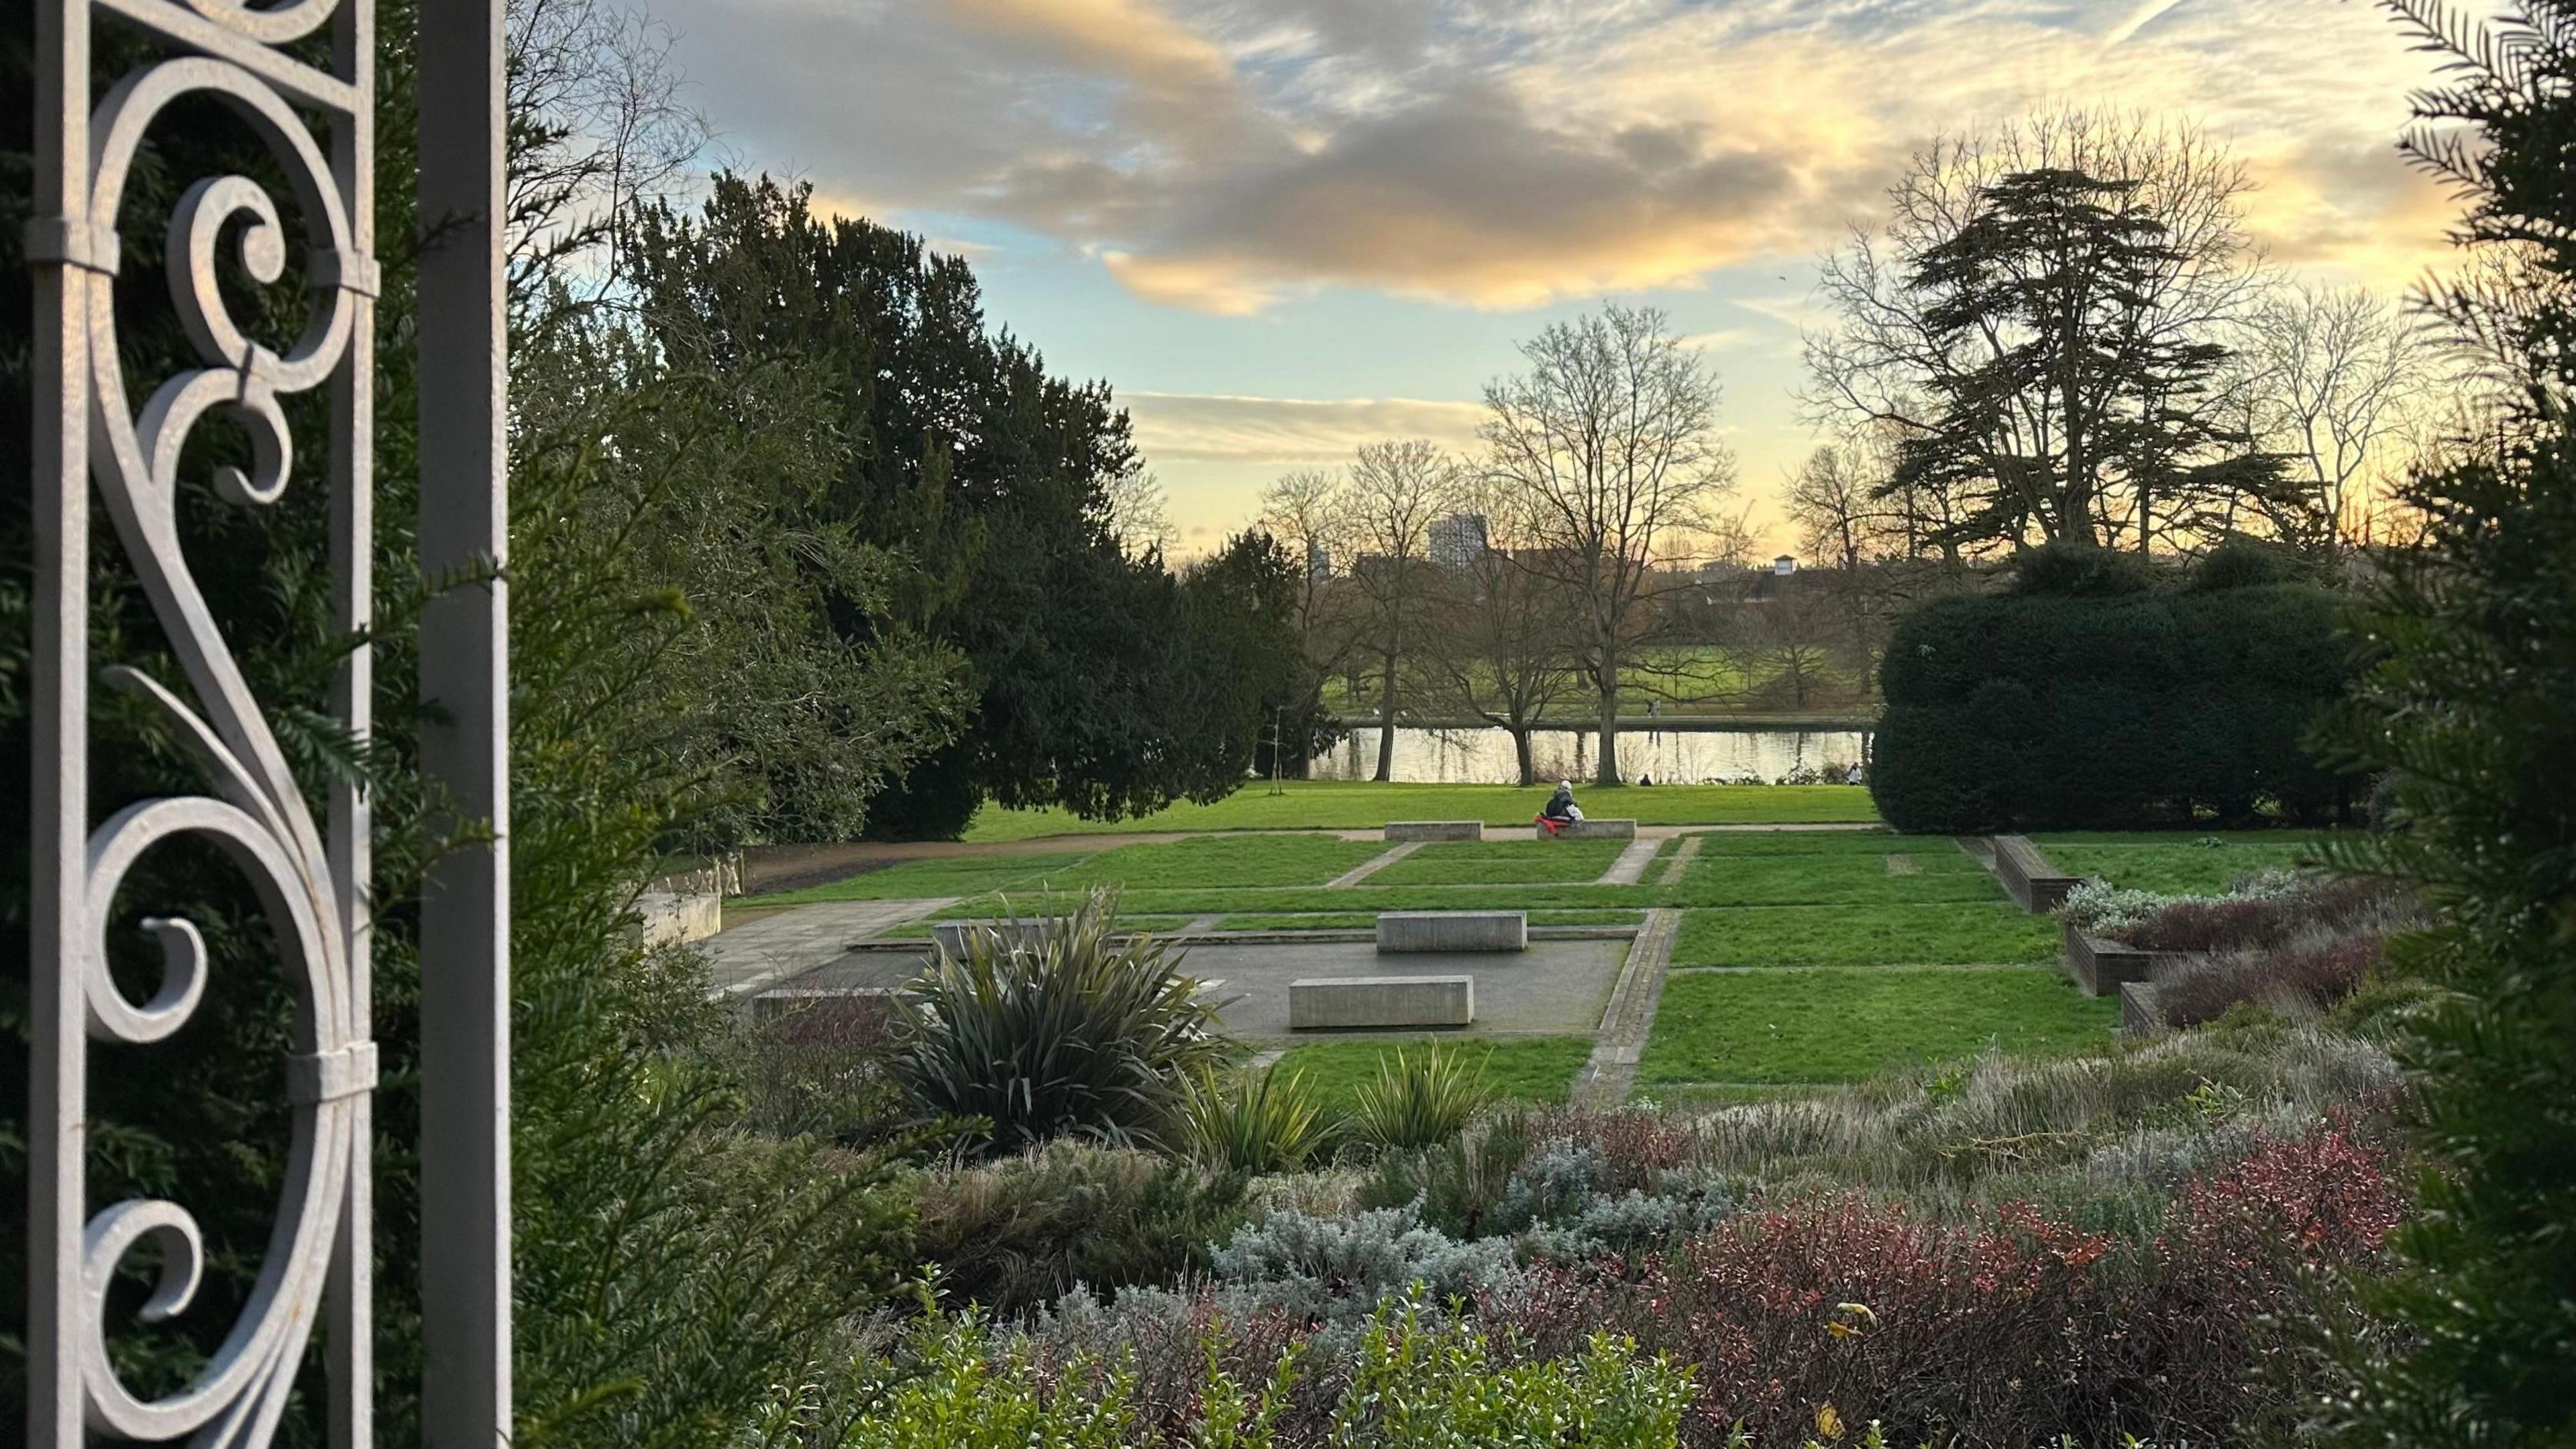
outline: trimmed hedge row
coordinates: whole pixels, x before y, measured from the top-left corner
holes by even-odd
[[[2175,824],[2209,816],[2233,822],[2268,812],[2293,822],[2318,820],[2346,802],[2347,782],[2311,760],[2301,740],[2320,709],[2345,692],[2353,653],[2337,632],[2335,596],[2302,583],[2201,591],[2104,597],[1954,596],[1931,601],[1899,622],[1881,668],[1885,707],[1874,742],[1870,783],[1879,812],[1899,829],[1943,832]]]

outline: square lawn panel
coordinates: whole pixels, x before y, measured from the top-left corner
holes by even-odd
[[[1587,883],[1596,879],[1620,856],[1626,841],[1433,843],[1370,875],[1369,884],[1382,887],[1415,884]]]
[[[1995,1044],[2010,1052],[2038,1053],[2108,1047],[2119,1014],[2116,1000],[2083,997],[2061,974],[2047,969],[2005,968],[1818,969],[1683,973],[1669,977],[1639,1069],[1638,1085],[1709,1082],[1782,1083],[1852,1080],[1904,1063],[1969,1056]]]
[[[1496,1099],[1545,1103],[1564,1102],[1594,1046],[1589,1037],[1543,1037],[1533,1038],[1443,1040],[1439,1047],[1480,1066],[1485,1087]],[[1417,1054],[1432,1043],[1429,1037],[1404,1041],[1381,1039],[1322,1042],[1292,1047],[1274,1068],[1280,1073],[1302,1072],[1322,1103],[1338,1109],[1349,1109],[1359,1085],[1375,1079],[1383,1062],[1390,1062],[1399,1047]]]
[[[1081,858],[1038,876],[1046,890],[1078,890],[1093,884],[1113,884],[1131,890],[1233,887],[1321,886],[1388,849],[1384,844],[1319,836],[1223,836],[1164,843],[1132,845]]]
[[[2052,918],[2029,916],[2007,901],[1854,906],[1799,906],[1693,909],[1685,912],[1671,959],[1675,966],[1861,966],[1939,964],[2038,964],[2053,961],[2063,946],[2060,928]]]
[[[1673,894],[1680,903],[1697,906],[1849,904],[2002,901],[2001,887],[1980,870],[1921,869],[1921,858],[1910,851],[1863,854],[1725,855],[1693,858]],[[1889,854],[1905,855],[1905,862],[1891,869]],[[1907,874],[1904,864],[1917,867]]]
[[[2237,877],[2268,869],[2294,867],[2320,854],[2319,838],[2306,832],[2284,832],[2195,835],[2184,832],[2034,836],[2033,841],[2059,869],[2078,877],[2098,877],[2120,887],[2168,894],[2223,895]]]
[[[904,900],[977,895],[989,891],[1011,889],[1050,870],[1062,870],[1083,860],[1089,852],[1013,853],[978,856],[954,856],[912,860],[856,874],[818,886],[750,898],[743,904],[784,905],[823,901]]]

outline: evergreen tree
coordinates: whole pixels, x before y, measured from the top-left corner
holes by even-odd
[[[2403,1053],[2415,1073],[2414,1122],[2428,1165],[2421,1210],[2399,1238],[2409,1269],[2381,1305],[2403,1325],[2387,1346],[2360,1343],[2346,1417],[2357,1443],[2564,1444],[2576,1438],[2576,708],[2576,306],[2576,3],[2532,0],[2491,32],[2419,0],[2391,6],[2458,77],[2416,100],[2425,127],[2406,141],[2412,157],[2471,199],[2460,240],[2486,256],[2466,281],[2440,289],[2432,301],[2515,385],[2519,400],[2501,437],[2460,440],[2467,461],[2413,479],[2407,498],[2427,520],[2423,547],[2395,558],[2363,621],[2380,657],[2339,740],[2357,765],[2387,774],[2389,810],[2378,863],[2421,886],[2443,924],[2392,948],[2392,959],[2440,989],[2431,1006],[2413,1017]]]

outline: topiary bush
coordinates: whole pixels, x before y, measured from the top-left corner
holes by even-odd
[[[2202,819],[2316,821],[2347,804],[2345,782],[2309,758],[2301,738],[2352,678],[2353,653],[2337,633],[2335,596],[2313,586],[2291,583],[2127,593],[2081,571],[2079,561],[2053,561],[2010,595],[1936,598],[1897,623],[1880,671],[1886,705],[1875,736],[1869,785],[1882,816],[1902,830],[1951,832],[2170,824]],[[2057,580],[2071,592],[2032,592],[2038,580]]]

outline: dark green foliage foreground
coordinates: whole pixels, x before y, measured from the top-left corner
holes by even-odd
[[[2565,1444],[2576,1435],[2576,945],[2576,432],[2568,407],[2576,379],[2576,125],[2576,3],[2533,0],[2499,45],[2449,45],[2463,18],[2412,0],[2393,6],[2452,67],[2452,84],[2416,100],[2428,123],[2469,122],[2476,136],[2427,130],[2409,144],[2416,157],[2470,198],[2469,238],[2515,261],[2436,298],[2451,321],[2491,350],[2485,361],[2517,385],[2510,419],[2483,437],[2462,439],[2459,465],[2417,478],[2409,495],[2431,524],[2425,549],[2397,557],[2361,619],[2380,660],[2362,681],[2348,725],[2334,735],[2360,766],[2389,772],[2393,829],[2383,837],[2383,865],[2419,885],[2444,924],[2391,948],[2398,961],[2447,990],[2437,1009],[2418,1017],[2402,1051],[2421,1076],[2417,1139],[2435,1165],[2422,1184],[2427,1211],[2400,1236],[2413,1271],[2384,1303],[2409,1330],[2400,1340],[2359,1340],[2351,1413],[2356,1444]]]
[[[1967,832],[2188,822],[2205,812],[2226,821],[2250,821],[2261,806],[2295,821],[2318,821],[2333,812],[2348,787],[2307,755],[2301,738],[2349,679],[2348,646],[2337,634],[2334,597],[2294,582],[2242,587],[2191,587],[2195,578],[2167,591],[2084,597],[2036,592],[1936,599],[1899,622],[1881,668],[1887,704],[1875,743],[1869,787],[1883,816],[1901,830]]]

